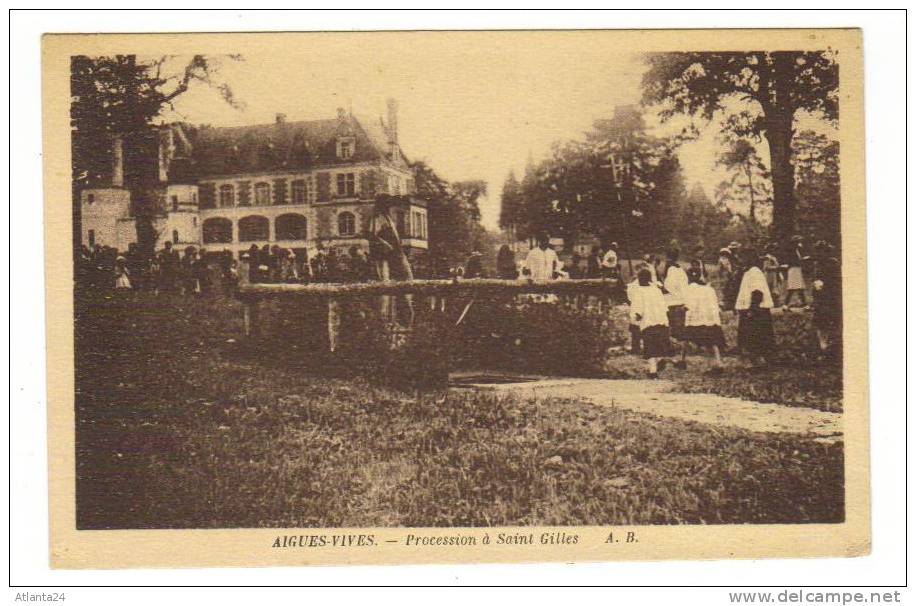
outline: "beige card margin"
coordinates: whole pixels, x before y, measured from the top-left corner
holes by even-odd
[[[734,30],[637,30],[441,32],[154,34],[47,34],[42,39],[42,71],[47,349],[50,558],[52,568],[127,568],[326,565],[343,564],[452,563],[859,556],[870,552],[869,418],[868,413],[866,243],[862,33],[860,29]],[[394,46],[405,37],[467,37],[469,43],[493,36],[511,37],[514,44],[543,44],[545,37],[576,36],[584,43],[606,45],[609,51],[744,50],[815,50],[829,47],[840,51],[840,134],[843,256],[844,283],[846,521],[841,524],[516,528],[417,529],[396,528],[75,531],[74,371],[71,242],[71,209],[69,123],[69,56],[75,54],[100,55],[104,54],[279,53],[287,45],[308,45],[315,35],[329,38],[335,43],[346,44],[361,36],[388,37]],[[543,532],[562,531],[580,536],[578,544],[570,546],[513,546],[415,547],[384,543],[385,539],[402,539],[409,533],[426,536],[468,535],[495,538],[497,532],[534,532],[535,542]],[[372,533],[379,546],[359,548],[271,548],[274,538],[283,534],[330,534],[334,532]],[[635,530],[639,543],[607,545],[603,542],[610,530],[618,534]]]

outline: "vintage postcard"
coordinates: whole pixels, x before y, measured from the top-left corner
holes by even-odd
[[[870,550],[862,36],[860,30],[500,31],[45,35],[43,73],[51,536],[50,560],[58,568],[173,567],[819,557],[864,555]]]

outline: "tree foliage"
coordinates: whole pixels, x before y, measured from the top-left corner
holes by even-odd
[[[420,160],[412,165],[416,181],[416,195],[427,202],[429,233],[428,237],[430,272],[434,275],[447,275],[449,268],[464,264],[470,252],[480,250],[487,258],[492,255],[492,239],[480,223],[479,199],[487,194],[487,183],[479,180],[461,181],[451,183],[442,178],[430,167]]]
[[[799,205],[799,233],[811,241],[823,240],[839,248],[841,243],[839,227],[841,222],[840,211],[840,186],[839,143],[823,135],[810,131],[803,131],[798,134],[793,142],[793,154],[796,171],[796,189]]]
[[[649,67],[643,78],[643,102],[660,105],[662,119],[682,114],[709,120],[721,115],[725,129],[737,137],[765,137],[769,145],[774,198],[773,209],[774,231],[778,238],[786,239],[796,227],[795,176],[792,161],[792,144],[797,117],[803,111],[833,122],[838,119],[838,69],[835,53],[831,51],[809,52],[787,51],[761,52],[682,52],[649,54],[646,58]]]
[[[512,220],[518,238],[532,237],[537,231],[546,231],[571,243],[580,235],[596,236],[606,241],[617,241],[634,249],[657,246],[671,235],[676,218],[676,211],[685,193],[679,164],[669,142],[649,134],[639,112],[634,107],[618,108],[614,118],[596,121],[583,140],[562,142],[554,145],[549,156],[538,164],[530,163],[519,187]],[[515,185],[508,180],[503,192],[514,192]],[[508,216],[504,205],[503,214]]]
[[[521,219],[522,208],[521,185],[515,176],[514,172],[510,171],[503,185],[500,200],[500,206],[499,227],[503,229],[509,229],[518,224]]]
[[[734,211],[746,209],[748,220],[752,223],[770,223],[771,213],[763,222],[758,215],[758,209],[771,212],[772,202],[772,188],[769,173],[755,146],[747,139],[741,138],[730,142],[719,155],[716,162],[728,170],[729,178],[719,184],[716,194],[717,201]]]
[[[123,142],[124,172],[124,186],[131,190],[135,201],[132,209],[137,222],[138,240],[142,248],[150,248],[150,234],[156,240],[152,224],[157,212],[157,197],[148,193],[156,181],[157,167],[148,160],[156,157],[157,136],[152,126],[154,120],[180,96],[197,82],[215,88],[226,102],[236,107],[241,106],[229,85],[217,79],[223,60],[241,60],[240,56],[214,57],[194,54],[186,63],[170,56],[140,61],[135,54],[97,57],[75,56],[71,58],[71,136],[73,205],[75,226],[74,247],[78,249],[80,241],[80,215],[79,192],[83,188],[106,184],[111,175],[114,139],[118,136]],[[177,60],[181,66],[176,71],[169,69]]]

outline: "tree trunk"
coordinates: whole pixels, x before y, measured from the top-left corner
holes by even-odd
[[[784,242],[788,241],[795,231],[796,227],[795,223],[796,205],[794,193],[794,169],[791,156],[791,146],[792,134],[791,119],[785,120],[771,121],[767,126],[766,137],[769,144],[771,169],[773,185],[773,227],[774,235],[779,241]]]
[[[789,97],[794,78],[793,71],[794,54],[789,52],[775,52],[773,56],[773,71],[771,75],[773,86],[773,103],[766,108],[765,133],[769,146],[771,170],[773,185],[773,235],[781,242],[788,242],[796,229],[796,205],[794,193],[795,178],[791,152],[791,145],[793,137],[793,123],[795,110]]]
[[[151,258],[155,255],[157,242],[159,234],[155,227],[155,221],[157,213],[155,193],[144,190],[138,190],[134,193],[136,197],[133,203],[133,208],[138,250],[144,258]]]
[[[745,165],[748,181],[750,201],[749,210],[749,217],[752,225],[756,225],[756,203],[754,195],[752,172],[750,164]]]

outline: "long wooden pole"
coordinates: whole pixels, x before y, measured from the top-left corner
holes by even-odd
[[[617,283],[613,279],[577,279],[542,281],[475,278],[463,280],[421,280],[354,283],[276,284],[257,284],[239,285],[238,298],[244,301],[290,296],[323,297],[341,296],[414,294],[444,296],[460,294],[491,294],[551,293],[560,294],[601,292],[612,289]]]

